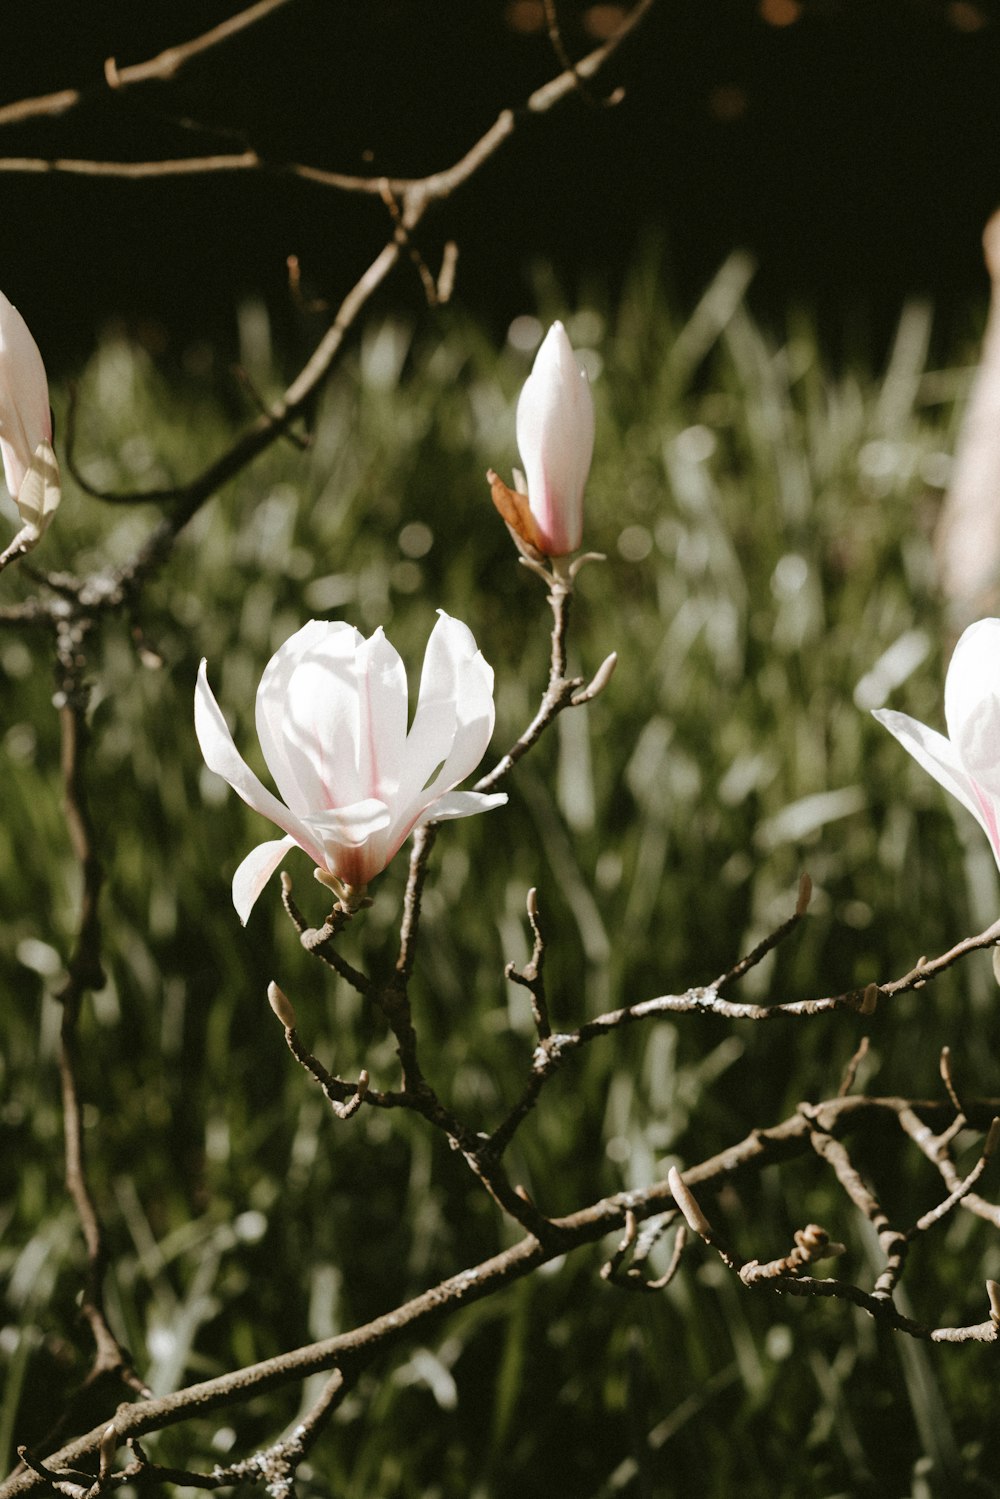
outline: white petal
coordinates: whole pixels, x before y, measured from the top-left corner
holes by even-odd
[[[332,851],[340,847],[357,847],[363,845],[376,833],[386,828],[391,820],[388,806],[382,801],[369,798],[342,808],[325,810],[302,819],[326,849]]]
[[[322,812],[307,818],[309,827],[323,850],[325,867],[349,884],[356,885],[366,884],[385,868],[394,850],[388,849],[388,834],[391,818],[390,810],[386,804],[376,799],[366,799],[346,807]]]
[[[24,478],[40,442],[51,442],[52,434],[47,381],[41,355],[22,316],[4,295],[0,292],[0,444],[7,485],[12,497],[17,499]]]
[[[293,814],[265,787],[239,754],[224,718],[207,681],[207,663],[203,660],[200,667],[195,695],[195,730],[204,759],[209,769],[222,776],[246,803],[280,827],[305,849],[318,865],[323,863],[322,853],[302,821]]]
[[[324,743],[324,728],[315,721],[316,698],[323,695],[324,666],[316,664],[315,657],[330,663],[326,669],[330,679],[328,696],[339,696],[331,679],[347,677],[352,683],[355,652],[362,639],[358,631],[344,623],[312,620],[286,640],[270,660],[262,676],[256,699],[256,722],[258,735],[269,770],[290,808],[300,815],[328,804],[333,795],[330,770],[331,745]],[[356,717],[356,700],[340,724],[348,746],[347,764],[340,777],[340,799],[349,801],[357,799],[354,770]]]
[[[948,670],[945,689],[945,715],[951,740],[965,769],[985,791],[1000,797],[1000,619],[982,619],[968,628],[958,642]]]
[[[362,790],[372,797],[391,803],[397,794],[403,773],[407,737],[408,691],[405,667],[398,653],[379,628],[370,639],[359,646],[356,657],[358,688],[360,696],[358,760],[358,772]]]
[[[409,820],[432,799],[450,789],[477,767],[492,737],[495,715],[493,699],[493,671],[479,652],[470,630],[462,623],[441,611],[426,650],[417,709],[406,745],[406,764],[398,801],[399,814]]]
[[[954,745],[943,735],[905,714],[890,710],[875,710],[872,715],[894,735],[920,765],[971,812],[985,829],[989,832],[972,777],[963,768]]]
[[[297,840],[289,836],[280,840],[269,841],[257,846],[246,856],[237,869],[233,878],[232,893],[233,903],[242,924],[246,925],[249,915],[265,884],[282,861],[287,850],[296,845]]]

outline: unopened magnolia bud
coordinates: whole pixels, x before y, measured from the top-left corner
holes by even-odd
[[[703,1238],[711,1235],[711,1227],[693,1195],[687,1187],[676,1167],[671,1167],[668,1176],[668,1184],[677,1205],[691,1229]]]
[[[551,559],[579,550],[583,531],[583,493],[590,468],[594,442],[595,414],[588,379],[578,362],[562,323],[555,322],[545,336],[519,398],[516,416],[517,442],[527,482],[527,497],[535,533],[528,539]]]
[[[296,1016],[294,1008],[290,1000],[274,981],[268,984],[267,995],[269,1003],[273,1011],[286,1030],[294,1029],[296,1025]]]

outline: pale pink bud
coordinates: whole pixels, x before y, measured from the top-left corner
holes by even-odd
[[[587,377],[579,365],[562,323],[555,322],[544,339],[519,399],[516,416],[516,438],[526,477],[529,505],[540,549],[549,557],[561,557],[579,548],[583,531],[583,493],[592,460],[595,421],[593,402]]]

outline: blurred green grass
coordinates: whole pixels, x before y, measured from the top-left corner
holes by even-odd
[[[521,765],[504,812],[446,827],[436,850],[413,1000],[431,1079],[465,1116],[488,1129],[517,1093],[532,1047],[525,993],[503,981],[503,962],[528,956],[524,894],[536,885],[550,944],[547,974],[555,1024],[711,979],[791,911],[803,868],[816,885],[810,922],[742,985],[744,998],[797,999],[893,976],[996,916],[997,876],[981,833],[908,759],[866,710],[886,699],[938,727],[948,642],[928,544],[971,371],[969,350],[931,370],[929,309],[907,308],[886,370],[828,363],[802,314],[776,340],[747,310],[748,265],[734,256],[686,320],[668,306],[653,259],[639,265],[619,304],[568,308],[547,284],[501,350],[456,312],[366,327],[314,410],[307,453],[280,444],[205,507],[146,596],[138,620],[109,622],[95,654],[91,797],[109,880],[103,897],[109,982],[83,1015],[84,1090],[93,1176],[115,1256],[108,1296],[117,1327],[157,1391],[354,1325],[511,1240],[459,1161],[411,1119],[367,1111],[340,1126],[288,1056],[264,995],[272,977],[293,997],[305,1042],[331,1067],[394,1086],[392,1045],[355,996],[302,953],[271,885],[244,933],[228,898],[234,865],[268,829],[201,765],[190,717],[195,670],[202,654],[240,746],[257,766],[252,697],[268,654],[311,614],[385,628],[415,677],[437,606],[467,621],[497,674],[497,751],[518,735],[545,685],[548,619],[541,585],[516,563],[483,475],[515,464],[514,403],[545,323],[561,315],[593,378],[599,421],[585,541],[609,560],[582,573],[574,606],[570,663],[586,675],[614,648],[621,663],[604,697],[563,719]],[[358,1496],[742,1495],[1000,1493],[987,1463],[991,1351],[904,1345],[846,1306],[750,1298],[698,1251],[662,1297],[629,1297],[597,1279],[597,1249],[442,1323],[429,1344],[373,1366],[318,1447],[302,1493]],[[73,1314],[83,1252],[62,1189],[54,995],[72,938],[79,885],[62,819],[48,639],[3,626],[0,638],[5,773],[2,1092],[3,1447],[39,1436],[86,1365],[87,1341]],[[865,1023],[844,1013],[807,1023],[739,1027],[700,1017],[634,1028],[577,1056],[551,1086],[512,1150],[512,1172],[551,1213],[663,1176],[836,1089]],[[93,483],[149,487],[190,475],[224,444],[239,414],[231,381],[197,350],[183,378],[166,378],[141,350],[110,336],[83,375],[77,459]],[[869,1088],[934,1096],[945,1043],[966,1093],[996,1092],[996,986],[985,954],[892,1005],[870,1020]],[[863,1278],[871,1249],[818,1166],[806,1162],[724,1191],[714,1210],[744,1254],[772,1257],[812,1218],[849,1243],[851,1268]],[[915,1315],[937,1323],[980,1321],[1000,1253],[986,1226],[960,1213],[915,1254],[907,1283]],[[70,483],[39,564],[84,569],[127,557],[154,519],[87,500]],[[272,1439],[300,1404],[295,1390],[166,1433],[151,1445],[164,1460],[218,1460]],[[392,963],[405,869],[402,859],[377,882],[374,907],[344,935],[344,953],[376,973]],[[862,1153],[904,1226],[941,1195],[931,1168],[883,1140]],[[243,366],[266,398],[285,373],[259,307],[243,314]],[[303,857],[288,862],[310,920],[326,906]],[[17,571],[4,575],[6,599],[32,586]]]

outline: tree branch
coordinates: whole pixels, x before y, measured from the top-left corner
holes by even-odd
[[[143,82],[172,80],[191,59],[219,46],[288,4],[292,0],[259,0],[254,4],[190,41],[166,49],[151,59],[119,68],[111,56],[104,65],[104,77],[108,88],[117,92]],[[0,127],[42,117],[51,118],[67,114],[96,92],[70,88],[0,106]]]
[[[355,1329],[155,1399],[143,1400],[120,1408],[114,1420],[119,1443],[251,1397],[317,1371],[336,1368],[349,1381],[362,1363],[395,1345],[441,1315],[498,1292],[559,1255],[595,1243],[610,1232],[621,1231],[630,1212],[638,1222],[678,1207],[668,1179],[647,1187],[613,1194],[552,1223],[554,1237],[546,1244],[530,1234],[510,1248],[445,1280],[417,1297]],[[755,1130],[734,1145],[683,1172],[683,1183],[688,1189],[716,1183],[811,1153],[810,1135],[817,1127],[835,1137],[866,1120],[894,1121],[905,1108],[933,1120],[949,1112],[951,1103],[852,1096],[832,1098],[812,1107],[810,1119],[800,1110],[776,1126]],[[956,1328],[935,1328],[903,1316],[890,1304],[845,1281],[779,1277],[760,1280],[748,1290],[845,1299],[896,1330],[932,1342],[996,1341],[999,1333],[993,1320]],[[46,1458],[46,1468],[56,1473],[96,1454],[106,1429],[102,1424]],[[19,1472],[0,1485],[0,1499],[38,1490],[44,1481],[36,1473]],[[967,1116],[974,1127],[986,1129],[998,1110],[997,1099],[970,1103]]]

